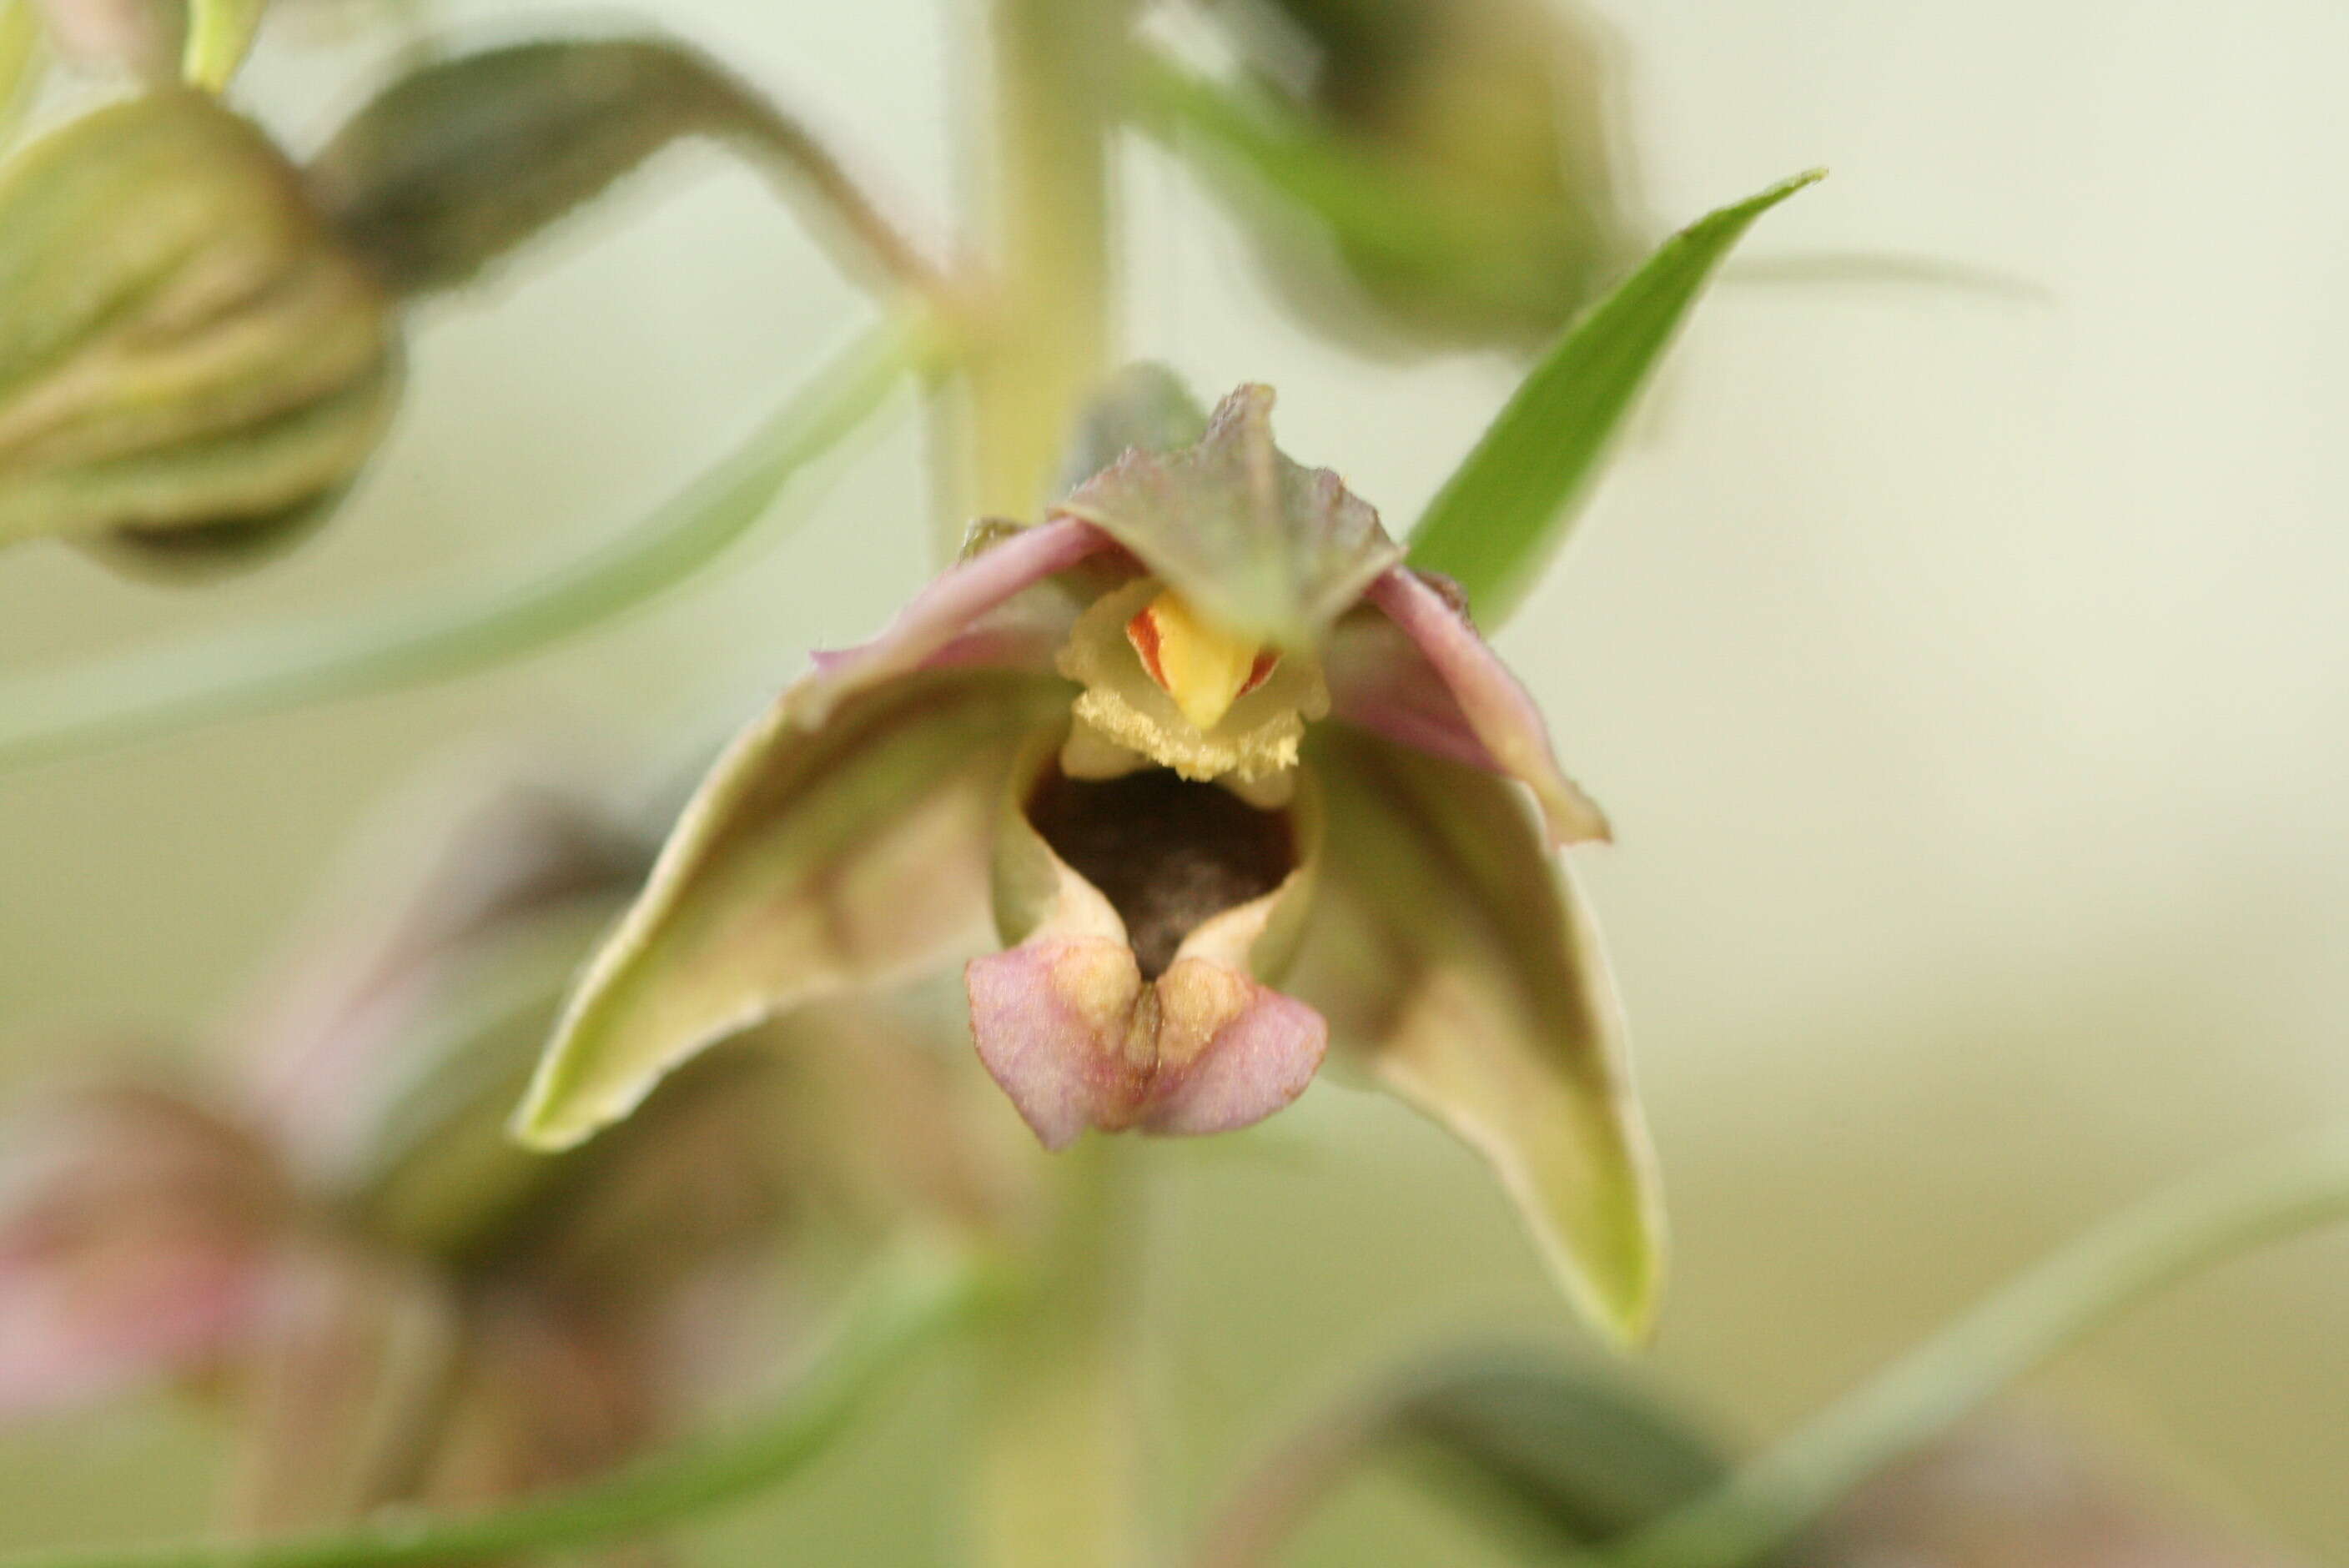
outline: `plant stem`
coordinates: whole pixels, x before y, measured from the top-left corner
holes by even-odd
[[[819,372],[727,459],[606,548],[543,580],[446,603],[443,595],[388,610],[235,630],[0,684],[0,772],[79,754],[106,750],[214,722],[448,678],[522,655],[613,619],[693,576],[758,521],[784,483],[868,420],[901,377],[930,355],[926,315],[911,313],[877,325]]]
[[[1122,1141],[1094,1135],[1055,1160],[1057,1209],[1033,1265],[985,1341],[975,1559],[986,1568],[1127,1568],[1142,1560],[1139,1455],[1130,1336],[1133,1310],[1135,1227]]]
[[[1031,519],[1046,496],[1065,438],[1111,356],[1111,135],[1120,113],[1130,11],[1129,0],[994,0],[989,37],[995,71],[988,187],[992,287],[965,367],[961,513],[945,520],[957,529],[971,514]]]
[[[950,550],[972,515],[1034,519],[1049,493],[1065,440],[1112,356],[1112,136],[1121,115],[1133,0],[991,0],[987,253],[992,274],[959,363],[960,383],[941,398],[941,543]],[[1125,1338],[1133,1274],[1133,1226],[1115,1140],[1094,1136],[1054,1160],[1054,1211],[1011,1305],[985,1345],[976,1508],[977,1560],[990,1568],[1126,1568],[1142,1552],[1135,1386]]]
[[[0,0],[0,139],[13,134],[36,84],[44,45],[40,20],[32,8],[31,0]]]
[[[1723,1487],[1594,1557],[1608,1568],[1738,1568],[1766,1557],[1876,1470],[1934,1439],[1999,1388],[2114,1313],[2201,1267],[2261,1243],[2349,1216],[2349,1130],[2339,1130],[2208,1171],[2100,1226],[1989,1297],[1884,1372],[1738,1472]]]
[[[896,1253],[878,1267],[831,1343],[808,1367],[779,1408],[739,1432],[668,1452],[593,1483],[537,1501],[442,1522],[398,1519],[347,1531],[270,1541],[36,1553],[0,1559],[0,1568],[394,1568],[412,1564],[449,1564],[581,1548],[625,1539],[708,1512],[770,1489],[820,1455],[911,1356],[971,1318],[981,1298],[981,1270],[965,1253],[918,1244]]]

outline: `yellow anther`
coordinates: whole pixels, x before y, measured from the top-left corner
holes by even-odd
[[[1163,591],[1126,624],[1126,635],[1151,676],[1173,699],[1185,719],[1201,732],[1216,727],[1240,696],[1264,681],[1278,659],[1258,644],[1234,637],[1206,623],[1175,592]]]

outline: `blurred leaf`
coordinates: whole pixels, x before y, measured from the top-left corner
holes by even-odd
[[[218,720],[450,677],[514,657],[592,627],[674,587],[707,564],[760,521],[787,483],[866,424],[905,372],[928,356],[927,322],[900,318],[881,324],[818,370],[732,452],[656,511],[592,553],[533,582],[425,599],[358,614],[347,611],[287,624],[243,625],[129,651],[107,661],[0,682],[0,770],[161,736]]]
[[[928,270],[814,137],[714,62],[680,44],[652,36],[535,41],[432,61],[395,82],[354,116],[314,160],[307,173],[316,197],[351,243],[367,256],[392,287],[409,294],[459,286],[675,141],[690,136],[720,138],[750,151],[781,178],[789,194],[812,194],[815,214],[845,241],[843,262],[863,272],[874,263],[901,282],[927,284]]]
[[[190,0],[188,32],[182,67],[182,77],[191,85],[217,94],[223,89],[246,56],[261,21],[266,0]]]
[[[1148,130],[1194,138],[1213,156],[1246,171],[1339,233],[1371,248],[1419,257],[1432,263],[1471,249],[1495,227],[1491,216],[1474,204],[1441,202],[1423,188],[1396,178],[1270,94],[1212,78],[1146,50],[1133,63],[1135,88]]]
[[[1445,1501],[1494,1522],[1513,1523],[1577,1545],[1595,1545],[1668,1511],[1725,1479],[1728,1463],[1712,1443],[1630,1383],[1593,1367],[1527,1354],[1464,1358],[1436,1374],[1392,1412],[1391,1443],[1405,1457],[1423,1464]]]
[[[1606,448],[1713,270],[1758,216],[1824,175],[1815,170],[1790,179],[1739,203],[1716,211],[1665,242],[1646,263],[1570,328],[1537,364],[1426,509],[1411,537],[1410,563],[1457,580],[1487,628],[1499,624],[1535,581],[1563,537],[1569,512]]]
[[[1248,1478],[1216,1522],[1197,1560],[1201,1568],[1261,1568],[1276,1560],[1281,1544],[1348,1475],[1381,1456],[1403,1460],[1443,1500],[1481,1523],[1507,1532],[1537,1549],[1589,1548],[1661,1516],[1723,1480],[1729,1464],[1709,1439],[1628,1378],[1606,1369],[1530,1350],[1471,1350],[1392,1372],[1299,1430]]]

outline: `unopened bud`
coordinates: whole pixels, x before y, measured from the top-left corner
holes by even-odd
[[[322,207],[388,285],[407,294],[459,286],[681,137],[726,134],[763,123],[766,112],[747,91],[708,59],[682,46],[652,38],[539,40],[431,62],[391,85],[358,112],[310,163],[307,178]]]
[[[294,169],[257,129],[204,95],[169,88],[98,110],[34,143],[0,173],[0,545],[45,535],[67,538],[164,564],[212,564],[284,541],[289,527],[347,486],[378,443],[396,400],[398,351],[389,299],[312,211]]]
[[[1263,84],[1289,101],[1337,154],[1416,217],[1395,224],[1333,228],[1325,237],[1353,288],[1331,290],[1325,254],[1274,223],[1263,239],[1277,280],[1299,312],[1339,335],[1433,344],[1539,344],[1568,321],[1640,248],[1619,190],[1608,41],[1589,20],[1537,0],[1228,0],[1241,49]]]

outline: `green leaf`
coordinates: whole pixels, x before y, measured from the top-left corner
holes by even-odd
[[[191,0],[182,75],[188,83],[215,94],[222,90],[244,58],[262,19],[266,0]]]
[[[1571,507],[1711,273],[1757,217],[1825,174],[1815,170],[1785,181],[1744,201],[1716,211],[1665,242],[1647,263],[1574,325],[1544,356],[1429,505],[1410,538],[1410,564],[1456,579],[1486,627],[1497,626],[1523,596],[1563,539]]]
[[[1420,1389],[1395,1408],[1391,1418],[1392,1446],[1431,1481],[1439,1497],[1487,1523],[1546,1537],[1550,1544],[1592,1546],[1661,1517],[1726,1479],[1728,1464],[1713,1444],[1629,1380],[1597,1368],[1530,1354],[1486,1355],[1459,1359],[1431,1370]]]
[[[1304,1424],[1250,1472],[1216,1522],[1197,1559],[1201,1568],[1262,1568],[1277,1560],[1283,1542],[1345,1479],[1377,1459],[1399,1460],[1439,1499],[1528,1552],[1587,1551],[1652,1522],[1725,1481],[1729,1464],[1707,1436],[1625,1374],[1527,1348],[1464,1348],[1391,1371]]]
[[[787,484],[866,425],[904,377],[933,354],[928,318],[919,313],[872,327],[792,395],[729,456],[647,517],[596,551],[533,581],[279,624],[239,625],[138,648],[103,661],[0,681],[0,771],[145,740],[222,720],[445,679],[507,661],[587,630],[686,582],[752,529]]]

